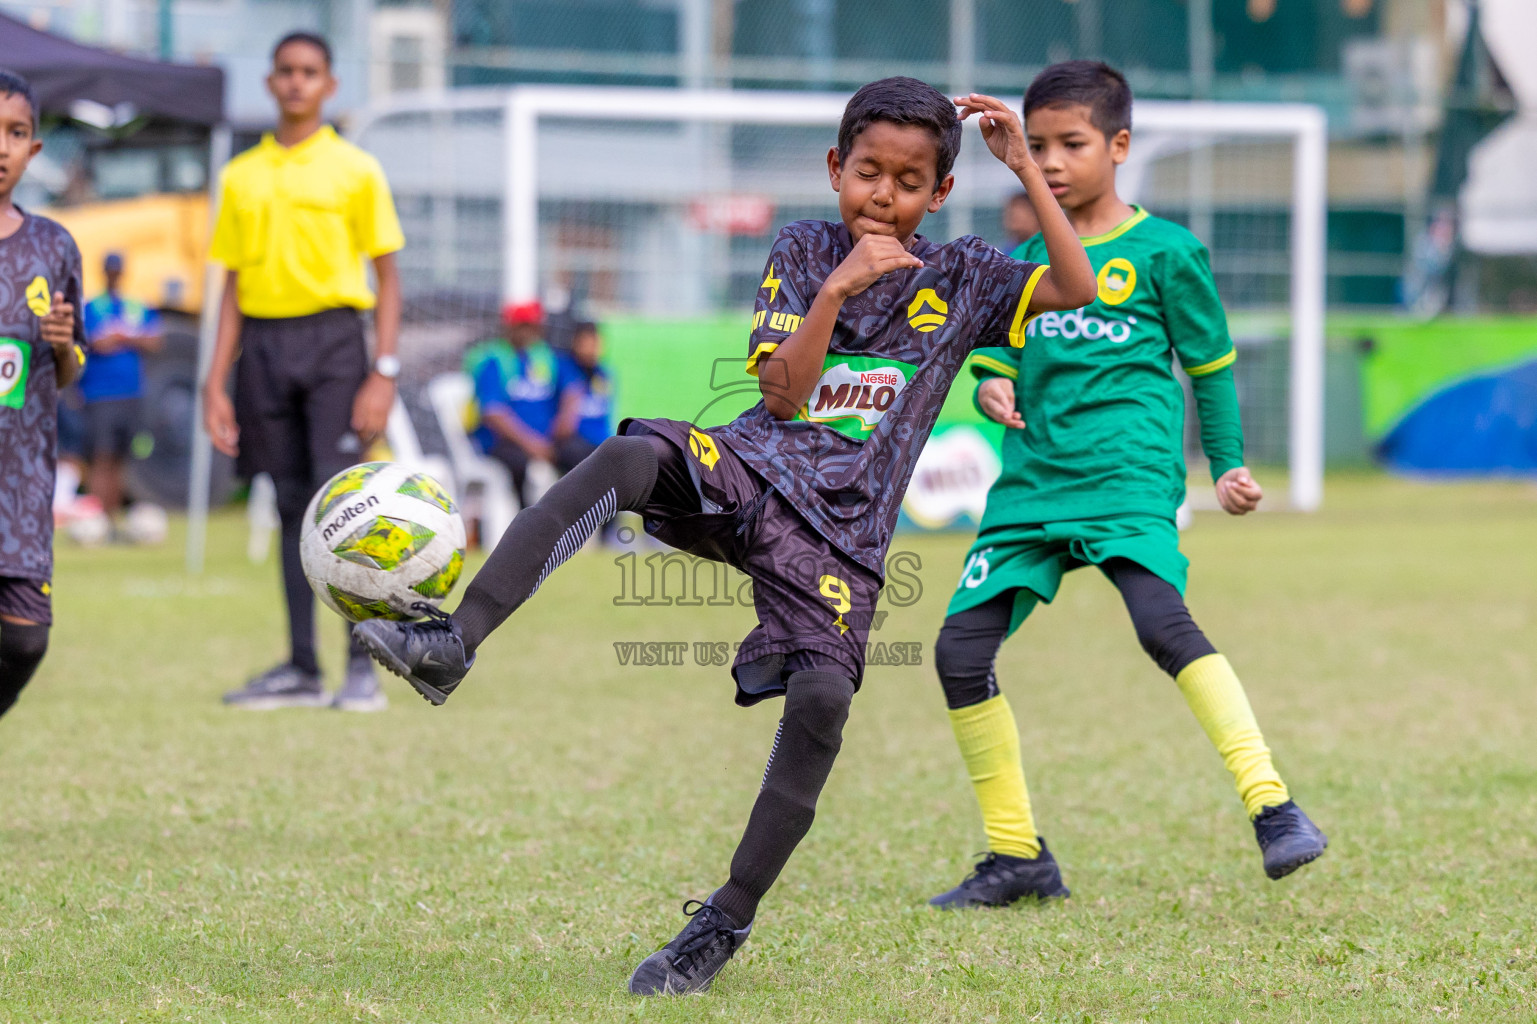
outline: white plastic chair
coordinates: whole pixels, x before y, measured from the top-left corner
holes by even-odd
[[[429,456],[424,453],[408,411],[397,393],[386,425],[385,438],[395,461],[410,468],[430,475],[442,483],[456,499],[463,489],[449,461],[441,456]]]
[[[476,450],[464,428],[464,413],[473,395],[473,384],[467,375],[454,372],[436,376],[427,386],[429,402],[437,418],[461,497],[480,519],[482,546],[492,547],[510,524],[520,507],[508,471],[501,463],[481,454]],[[472,498],[478,503],[470,506]]]

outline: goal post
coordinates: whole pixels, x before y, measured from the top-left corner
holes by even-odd
[[[604,87],[519,86],[397,96],[357,118],[351,136],[380,157],[400,202],[409,245],[402,255],[405,288],[494,291],[493,300],[574,295],[602,318],[719,319],[750,307],[775,230],[790,219],[838,216],[822,162],[848,98],[842,93]],[[1313,511],[1323,501],[1323,440],[1326,123],[1322,110],[1308,105],[1143,101],[1135,105],[1132,156],[1118,178],[1124,196],[1191,227],[1211,251],[1219,289],[1240,345],[1239,373],[1252,459],[1288,465],[1291,508]],[[956,170],[957,184],[943,210],[925,221],[924,233],[940,240],[971,230],[994,237],[1002,203],[1019,185],[969,128]]]
[[[1327,185],[1327,119],[1322,108],[1305,104],[1280,104],[1150,101],[1136,104],[1133,111],[1134,137],[1151,133],[1190,140],[1199,148],[1221,139],[1288,139],[1292,150],[1290,225],[1288,456],[1291,507],[1312,512],[1322,505],[1325,446],[1324,432],[1325,298]],[[1130,198],[1136,201],[1138,188],[1132,187]]]

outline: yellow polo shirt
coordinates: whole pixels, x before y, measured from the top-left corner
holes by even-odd
[[[221,200],[210,252],[211,259],[238,273],[238,306],[244,315],[262,318],[283,318],[309,315],[334,308],[372,309],[375,299],[367,283],[365,260],[401,250],[404,240],[387,181],[376,159],[325,127],[291,148],[280,145],[270,133],[258,145],[231,160],[223,173]]]

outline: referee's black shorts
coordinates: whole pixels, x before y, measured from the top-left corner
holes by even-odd
[[[265,471],[278,483],[303,484],[311,490],[337,472],[361,460],[361,444],[351,428],[352,403],[368,372],[368,359],[362,317],[356,309],[338,308],[303,317],[278,319],[244,318],[241,336],[241,351],[236,367],[234,400],[239,437],[238,471],[247,478]]]

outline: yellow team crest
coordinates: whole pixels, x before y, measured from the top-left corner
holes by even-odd
[[[689,434],[689,445],[691,453],[707,470],[712,470],[720,457],[719,451],[712,437],[692,427]]]
[[[46,317],[51,309],[51,296],[49,282],[42,275],[33,278],[25,290],[25,296],[28,307],[37,317]]]
[[[1131,295],[1135,289],[1137,276],[1134,266],[1125,258],[1117,257],[1107,261],[1100,269],[1097,276],[1099,300],[1109,305],[1118,305],[1124,303]]]
[[[945,323],[948,311],[948,305],[944,300],[940,299],[934,289],[926,288],[920,290],[909,305],[907,311],[909,325],[921,332],[926,333],[934,331]],[[932,312],[922,312],[926,306]]]
[[[771,262],[766,276],[759,289],[766,288],[770,290],[769,302],[771,303],[777,300],[777,294],[781,284],[782,280],[774,275],[774,269]]]

